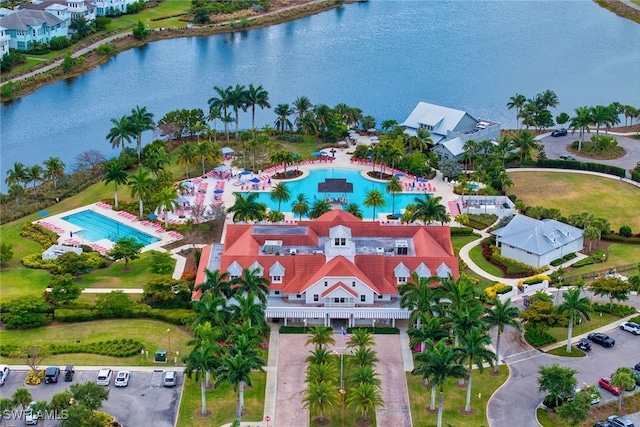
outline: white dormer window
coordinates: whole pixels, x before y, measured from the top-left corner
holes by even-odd
[[[274,283],[282,283],[282,276],[271,276],[271,282]]]
[[[264,269],[261,264],[257,261],[255,261],[249,268],[250,271],[254,272],[255,275],[262,277],[264,274]]]
[[[274,283],[282,283],[282,278],[285,274],[285,270],[283,266],[279,262],[275,262],[271,267],[269,271],[269,274],[271,278],[271,282]]]
[[[234,261],[229,267],[227,270],[228,274],[229,272],[230,279],[234,279],[239,278],[242,274],[242,268],[237,261]]]
[[[422,263],[416,268],[415,273],[416,273],[418,277],[423,278],[430,277],[432,274],[429,268],[423,263]]]
[[[335,238],[334,241],[334,246],[346,246],[347,243],[345,242],[347,241],[346,238]]]
[[[407,277],[397,277],[397,283],[400,284],[405,284],[407,281]]]
[[[407,278],[409,277],[410,273],[409,269],[403,264],[405,263],[399,263],[394,269],[394,274],[397,280],[398,285],[399,284],[403,284],[407,282]]]
[[[452,276],[452,270],[444,263],[442,263],[438,268],[436,271],[438,277],[445,278]]]

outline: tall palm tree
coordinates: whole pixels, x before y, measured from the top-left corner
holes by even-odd
[[[106,136],[111,144],[113,149],[120,148],[123,152],[127,143],[131,143],[132,136],[135,136],[132,123],[128,116],[123,116],[119,119],[113,118],[110,120],[113,125]]]
[[[24,196],[25,190],[23,187],[16,183],[12,183],[9,187],[8,190],[8,194],[10,197],[15,199],[16,203],[16,207],[19,207],[20,197]]]
[[[332,329],[327,327],[321,326],[315,326],[314,328],[308,329],[308,335],[305,345],[313,344],[316,349],[321,348],[327,348],[329,344],[335,345],[336,343],[333,333]]]
[[[324,104],[316,105],[313,109],[319,124],[319,130],[322,135],[323,143],[327,142],[326,141],[327,126],[329,121],[329,117],[331,113],[331,108]]]
[[[193,325],[193,328],[204,323],[208,322],[217,327],[221,327],[227,331],[230,317],[230,311],[227,305],[228,298],[224,296],[214,295],[210,292],[205,292],[199,300],[193,302],[193,307],[195,314]]]
[[[372,333],[366,329],[360,328],[355,328],[351,333],[351,337],[346,345],[346,346],[350,348],[369,347],[375,344]]]
[[[331,204],[327,201],[323,199],[317,199],[313,204],[309,213],[309,219],[315,219],[332,210]]]
[[[228,213],[233,213],[233,222],[237,222],[260,221],[266,219],[266,205],[263,203],[256,200],[259,196],[258,193],[253,192],[245,196],[239,193],[235,193],[235,197],[236,199],[234,205],[228,209]]]
[[[517,119],[520,117],[520,111],[524,105],[526,101],[526,97],[521,94],[517,94],[511,97],[510,96],[510,100],[507,104],[507,108],[510,109],[515,109],[516,111],[516,116],[517,126],[519,130],[519,123]]]
[[[386,185],[385,188],[386,192],[391,194],[392,196],[392,212],[395,213],[395,196],[397,193],[401,193],[403,189],[400,181],[398,177],[394,176],[392,176],[390,180]]]
[[[143,200],[148,200],[151,195],[151,191],[156,181],[149,176],[149,172],[139,167],[137,172],[134,174],[129,176],[128,185],[131,189],[131,197],[135,197],[138,196],[139,202],[139,216],[141,220],[143,217]]]
[[[332,363],[323,363],[319,364],[311,364],[308,368],[306,374],[306,383],[323,382],[328,384],[332,384],[334,387],[338,387],[337,380],[339,374],[336,365]]]
[[[449,335],[447,330],[449,325],[447,320],[443,317],[437,317],[430,314],[425,313],[417,315],[416,326],[415,325],[407,329],[407,333],[410,338],[410,348],[414,349],[419,346],[421,352],[425,351],[425,344],[428,339],[430,339],[436,342],[441,339],[445,338]]]
[[[295,99],[292,104],[293,109],[297,116],[296,120],[296,124],[300,131],[300,123],[305,115],[311,109],[313,105],[307,96],[300,96]]]
[[[289,120],[288,116],[294,112],[288,104],[279,104],[274,110],[275,114],[277,115],[277,119],[275,120],[274,124],[277,130],[279,130],[282,135],[287,127],[290,131],[293,126],[292,122]]]
[[[289,201],[291,197],[291,193],[288,187],[285,183],[281,182],[275,185],[272,190],[270,194],[270,200],[278,202],[278,211],[282,210],[281,209],[281,202],[285,201],[285,203]]]
[[[527,159],[531,157],[531,150],[538,148],[539,146],[535,139],[535,135],[531,132],[527,130],[520,130],[513,140],[514,147],[518,148],[518,151],[520,155],[520,162]]]
[[[227,382],[233,385],[236,392],[237,399],[236,412],[236,420],[240,423],[242,412],[244,408],[244,395],[245,385],[252,386],[251,376],[251,372],[256,370],[262,372],[265,363],[260,357],[255,357],[245,356],[241,351],[231,356],[225,357],[222,361],[222,365],[216,369],[216,373],[217,377],[216,386],[223,382]]]
[[[198,156],[195,144],[193,142],[189,142],[184,144],[178,148],[178,152],[177,159],[181,161],[185,166],[185,175],[188,180],[189,178],[189,165],[193,164]]]
[[[239,139],[239,110],[247,111],[247,91],[244,85],[235,84],[237,85],[235,87],[228,91],[227,96],[229,106],[232,107],[235,114],[235,140],[238,141]]]
[[[499,299],[495,299],[493,308],[488,308],[483,319],[489,327],[497,327],[496,352],[496,356],[494,368],[494,373],[499,373],[500,345],[500,339],[504,331],[505,326],[511,326],[519,330],[522,330],[522,325],[517,319],[520,313],[519,309],[511,304],[511,298],[501,302]]]
[[[564,302],[557,306],[556,310],[560,314],[565,316],[569,320],[568,329],[568,335],[566,348],[566,352],[571,352],[572,348],[571,342],[574,323],[580,319],[590,321],[591,304],[589,299],[585,297],[581,297],[581,293],[579,289],[569,289],[563,294]]]
[[[341,398],[339,393],[334,384],[322,382],[313,382],[308,385],[303,401],[305,409],[307,407],[311,411],[319,414],[319,422],[322,424],[325,420],[325,412],[330,409],[339,404]]]
[[[361,209],[359,204],[357,203],[351,202],[353,203],[349,203],[343,208],[345,212],[348,212],[360,219],[363,219],[363,213]]]
[[[195,146],[195,150],[196,156],[200,159],[202,170],[202,176],[205,176],[206,171],[205,166],[205,161],[209,160],[213,161],[219,157],[216,154],[216,146],[212,143],[207,140],[203,140],[198,142]]]
[[[419,220],[423,221],[425,224],[429,224],[434,221],[438,221],[442,223],[449,222],[450,220],[450,216],[446,211],[446,207],[440,203],[442,196],[431,196],[424,198],[414,198],[415,202],[415,209],[413,212],[409,222],[413,222]]]
[[[584,136],[585,132],[590,132],[589,126],[592,122],[592,113],[590,108],[585,106],[586,107],[580,107],[575,109],[576,116],[572,118],[571,117],[570,128],[574,134],[577,129],[580,133],[580,137],[578,151],[581,151],[581,146],[584,140]]]
[[[256,268],[252,270],[248,268],[244,268],[241,276],[231,281],[232,289],[232,296],[239,294],[254,294],[262,303],[266,303],[266,296],[269,292],[269,287],[270,283],[268,279],[260,275],[260,270]]]
[[[114,196],[116,210],[118,207],[118,185],[123,185],[127,184],[128,180],[128,175],[125,170],[125,166],[123,164],[116,161],[112,161],[105,164],[104,175],[101,181],[104,181],[106,185],[113,181],[114,185]]]
[[[438,303],[439,299],[438,294],[432,285],[440,280],[437,276],[425,277],[421,277],[414,271],[411,275],[411,279],[406,283],[399,286],[398,290],[400,297],[400,306],[411,311],[409,322],[410,325],[416,325],[420,328],[420,321],[424,316],[431,317],[438,313],[439,307]]]
[[[607,123],[609,112],[606,106],[600,105],[596,105],[590,109],[591,122],[596,126],[596,137],[599,136],[599,130],[603,125]]]
[[[212,130],[214,139],[214,143],[217,143],[217,119],[221,118],[221,108],[216,106],[212,106],[214,107],[210,107],[209,114],[207,117],[208,120],[213,120],[214,124],[213,128]]]
[[[475,327],[468,330],[460,336],[461,347],[460,356],[460,361],[468,360],[468,378],[465,409],[465,412],[470,412],[471,408],[470,405],[472,382],[473,365],[476,365],[481,374],[484,368],[484,363],[492,363],[496,358],[496,354],[486,348],[491,344],[491,338],[483,329]]]
[[[14,404],[12,400],[8,398],[0,397],[0,413],[4,414],[8,411],[10,411],[14,408]],[[6,427],[6,418],[4,415],[2,418],[2,427]]]
[[[15,392],[13,393],[12,398],[13,403],[15,407],[20,406],[24,412],[26,410],[32,400],[32,394],[25,388],[17,388]]]
[[[178,196],[177,195],[176,188],[172,185],[165,187],[158,193],[157,198],[157,206],[158,211],[163,213],[164,219],[165,228],[167,228],[169,224],[168,219],[168,212],[175,212],[175,210],[178,206],[176,200]]]
[[[303,215],[306,215],[309,211],[309,205],[307,197],[304,193],[299,193],[296,197],[295,201],[292,204],[292,213],[299,215],[299,219],[301,220]]]
[[[317,347],[312,351],[310,351],[310,355],[304,360],[310,364],[315,364],[330,363],[333,358],[332,354],[327,348],[323,347]]]
[[[14,184],[24,184],[25,186],[29,179],[29,175],[27,167],[23,163],[19,162],[14,162],[13,168],[7,171],[7,176],[4,182],[9,185]]]
[[[133,135],[135,135],[137,139],[137,147],[138,161],[141,162],[142,140],[142,132],[149,130],[153,130],[155,127],[155,123],[153,119],[153,114],[147,111],[146,107],[141,107],[137,106],[132,109],[129,119],[131,123],[131,128]]]
[[[376,208],[385,206],[386,204],[383,194],[378,190],[371,190],[366,193],[365,201],[363,202],[364,206],[373,208],[373,216],[372,221],[376,221]]]
[[[243,322],[260,332],[264,332],[268,331],[268,326],[265,319],[265,305],[262,303],[255,303],[258,296],[255,292],[250,292],[246,294],[246,296],[239,294],[234,295],[235,303],[230,304],[231,312],[231,320],[236,323]]]
[[[232,89],[231,85],[230,87],[224,88],[215,85],[214,90],[218,95],[213,97],[208,100],[210,108],[210,116],[217,110],[223,114],[218,114],[225,126],[224,129],[228,139],[228,124],[231,123],[221,119],[231,118],[228,114],[229,100],[229,93]]]
[[[217,270],[212,271],[205,269],[206,278],[204,283],[195,286],[194,290],[202,292],[203,294],[209,291],[214,295],[219,296],[224,296],[225,298],[229,298],[232,292],[231,290],[230,275],[228,272],[224,272]]]
[[[317,137],[319,128],[319,123],[314,113],[308,110],[302,117],[296,117],[295,123],[299,132]]]
[[[351,389],[346,400],[348,407],[354,407],[356,411],[362,411],[364,423],[368,421],[367,415],[368,411],[373,410],[379,407],[384,407],[384,402],[381,396],[379,387],[372,384],[362,383]]]
[[[154,175],[157,178],[161,172],[166,168],[164,167],[171,164],[171,160],[164,147],[165,146],[155,145],[152,145],[145,147],[145,157],[142,163],[142,165],[148,168]]]
[[[65,170],[66,164],[57,157],[51,157],[43,162],[45,168],[45,177],[52,180],[54,185],[54,189],[57,189],[57,185],[58,179],[65,175]]]
[[[27,169],[28,176],[28,180],[32,182],[34,189],[37,184],[42,182],[43,178],[44,169],[40,165],[36,164],[28,168]]]
[[[378,375],[373,366],[369,365],[364,365],[360,366],[357,366],[350,370],[349,375],[347,379],[348,383],[354,386],[364,383],[369,384],[376,386],[380,386],[381,382],[378,378]]]
[[[216,370],[219,366],[220,359],[214,350],[215,346],[213,344],[208,346],[196,346],[187,356],[183,358],[183,363],[185,363],[185,375],[189,378],[195,377],[195,382],[200,381],[201,397],[201,414],[205,416],[208,412],[206,406],[206,373]]]
[[[427,340],[427,351],[420,353],[416,356],[416,366],[411,374],[419,374],[433,387],[439,388],[440,395],[439,400],[437,427],[442,427],[442,419],[444,400],[444,385],[449,378],[467,378],[468,374],[466,368],[458,362],[460,349],[450,347],[445,340],[441,340],[435,345],[433,341]]]
[[[269,98],[269,93],[260,85],[255,87],[253,84],[249,84],[246,94],[246,105],[251,108],[252,118],[252,128],[255,128],[255,113],[256,105],[262,109],[267,108],[272,108],[268,100]]]

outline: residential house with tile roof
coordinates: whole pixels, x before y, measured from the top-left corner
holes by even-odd
[[[223,244],[214,244],[204,248],[196,278],[196,285],[206,280],[205,270],[227,271],[232,278],[241,276],[244,268],[256,270],[271,283],[266,310],[266,318],[308,324],[333,325],[338,318],[348,326],[365,325],[371,326],[378,322],[395,325],[395,319],[408,319],[410,312],[399,305],[398,287],[410,280],[412,273],[417,273],[419,277],[459,278],[458,261],[454,254],[448,226],[400,225],[388,225],[370,221],[363,221],[342,210],[333,210],[314,220],[296,222],[292,224],[228,224]],[[198,299],[200,293],[194,293],[193,298]]]
[[[482,119],[477,119],[464,111],[420,101],[401,126],[405,126],[405,132],[410,135],[415,136],[420,128],[428,131],[435,145],[434,150],[440,157],[460,160],[462,155],[465,151],[463,147],[467,141],[496,140],[500,134],[500,123]]]
[[[60,36],[68,37],[68,26],[70,22],[70,14],[67,7],[59,4],[51,4],[44,10],[30,10],[26,9],[13,11],[0,19],[0,27],[6,28],[6,33],[10,36],[9,47],[18,50],[29,50],[31,45],[35,42],[48,44],[52,38]]]
[[[38,1],[23,3],[18,7],[19,9],[42,10],[47,10],[51,5],[55,4],[66,7],[71,16],[71,20],[77,16],[83,16],[87,22],[91,22],[95,21],[96,13],[96,6],[88,0],[46,0],[44,1]]]
[[[496,239],[496,244],[500,248],[502,256],[514,259],[537,268],[547,265],[552,261],[561,258],[569,253],[573,253],[582,250],[584,246],[583,230],[558,221],[549,219],[539,220],[523,215],[516,215],[507,225],[492,232]]]

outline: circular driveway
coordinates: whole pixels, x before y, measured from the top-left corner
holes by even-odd
[[[626,155],[618,159],[608,160],[600,160],[583,157],[568,151],[567,148],[570,144],[580,138],[579,132],[572,135],[570,131],[567,136],[557,137],[547,136],[539,140],[544,146],[546,154],[549,159],[559,159],[561,155],[571,155],[581,161],[599,163],[621,167],[627,170],[635,168],[640,159],[640,141],[627,136],[622,136],[611,134],[618,139],[618,144],[626,150]],[[590,139],[596,132],[591,132],[584,135],[585,141]]]

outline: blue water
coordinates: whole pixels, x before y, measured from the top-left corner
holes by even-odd
[[[365,218],[372,219],[374,210],[363,205],[368,192],[375,189],[383,193],[386,205],[376,209],[376,216],[381,213],[392,213],[392,195],[386,192],[386,183],[372,181],[362,177],[359,170],[332,168],[327,169],[317,169],[310,171],[310,175],[301,180],[293,181],[283,181],[290,190],[291,198],[289,202],[282,202],[280,208],[281,212],[291,212],[298,194],[306,194],[310,210],[315,200],[321,199],[325,196],[336,198],[347,196],[349,203],[357,203],[360,207]],[[319,182],[323,182],[327,178],[346,178],[348,182],[353,183],[353,193],[321,193],[317,191]],[[399,212],[410,203],[415,203],[415,197],[424,199],[426,193],[417,191],[410,194],[395,194],[395,211]],[[278,203],[271,200],[269,192],[259,192],[258,201],[263,202],[272,210],[278,210]]]
[[[324,103],[333,106],[341,102],[358,107],[378,120],[395,119],[401,123],[420,100],[469,111],[472,116],[499,121],[506,127],[515,127],[515,112],[505,108],[510,96],[520,93],[530,97],[549,88],[555,91],[561,103],[553,112],[554,117],[562,111],[572,114],[576,107],[618,102],[640,106],[640,25],[617,16],[589,0],[535,1],[487,1],[369,0],[272,27],[230,34],[159,41],[120,54],[105,64],[77,78],[50,84],[23,98],[1,106],[0,148],[0,171],[2,175],[17,160],[28,166],[58,155],[71,169],[80,150],[97,149],[109,156],[117,154],[105,138],[111,126],[110,120],[128,114],[135,105],[144,106],[158,119],[171,110],[185,108],[208,108],[207,100],[215,95],[213,87],[252,83],[266,88],[273,107],[307,95],[314,104]],[[256,110],[256,126],[273,125],[276,116],[272,109]],[[250,112],[240,112],[239,128],[251,127]],[[153,134],[144,134],[143,143],[151,142]]]
[[[155,237],[137,230],[119,222],[89,210],[86,210],[61,218],[68,222],[84,229],[74,235],[93,242],[103,239],[107,239],[116,243],[120,238],[135,238],[137,242],[146,245],[154,243],[161,240]]]

